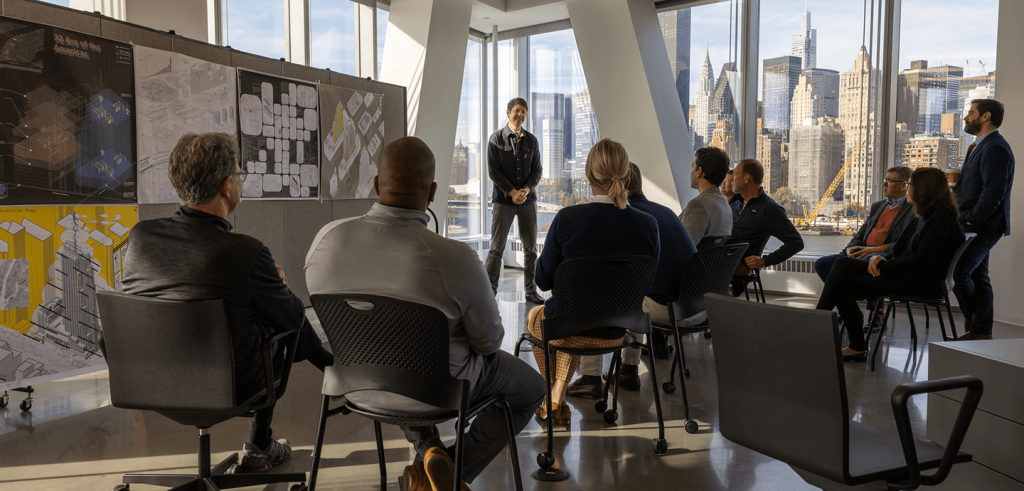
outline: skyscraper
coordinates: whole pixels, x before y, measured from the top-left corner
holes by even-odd
[[[469,177],[469,161],[468,148],[465,146],[460,138],[455,147],[454,150],[450,182],[452,186],[464,185],[468,183]]]
[[[808,69],[802,71],[797,85],[793,93],[790,114],[791,127],[801,126],[805,119],[815,119],[821,117],[839,117],[839,91],[840,77],[837,71],[822,69]]]
[[[793,97],[794,91],[801,76],[801,58],[794,56],[783,56],[781,57],[765,59],[763,65],[762,97],[763,109],[764,127],[770,130],[786,130],[790,128],[790,103]]]
[[[880,129],[876,121],[881,91],[879,70],[871,66],[871,59],[865,47],[861,46],[852,68],[841,75],[840,90],[840,107],[839,122],[845,134],[845,160],[849,166],[845,175],[843,195],[848,204],[868,207],[872,202],[881,198],[881,182],[884,175],[883,163],[876,160],[878,142],[880,138]]]
[[[758,132],[756,139],[756,159],[763,165],[765,173],[763,183],[766,192],[770,194],[777,192],[780,188],[788,186],[788,167],[782,157],[782,146],[786,132],[766,130],[762,125],[763,119],[759,119]]]
[[[543,171],[543,177],[547,179],[559,179],[563,177],[563,165],[564,161],[563,148],[563,137],[564,123],[561,119],[547,118],[541,122],[541,128],[539,142]]]
[[[732,125],[732,120],[728,119],[721,119],[716,122],[716,126],[710,142],[707,146],[714,147],[721,149],[729,155],[731,162],[735,162],[739,160],[738,155],[738,143]]]
[[[597,142],[599,138],[598,128],[588,89],[583,89],[583,91],[572,95],[573,105],[573,115],[574,143],[575,147],[574,158],[577,166],[585,164],[590,150]]]
[[[714,90],[713,68],[710,61],[709,52],[706,52],[706,56],[702,66],[701,73],[698,83],[698,89],[695,102],[694,129],[696,136],[694,144],[695,148],[707,146],[711,139],[712,133],[714,129],[715,120],[711,119],[710,115],[711,109],[711,100]]]
[[[801,24],[800,33],[793,36],[791,54],[802,59],[802,63],[801,68],[805,69],[810,68],[816,68],[816,29],[811,29],[811,14],[806,9],[801,15]]]
[[[672,73],[675,78],[677,90],[684,114],[690,104],[689,98],[690,70],[690,39],[691,13],[690,9],[679,9],[658,14],[662,32],[665,41]]]
[[[935,167],[944,171],[950,168],[960,167],[959,150],[959,138],[949,135],[932,134],[934,135],[917,135],[911,138],[906,145],[904,154],[906,159],[905,165],[912,168],[925,167]]]
[[[726,127],[731,135],[738,126],[738,113],[737,109],[740,89],[738,85],[739,75],[734,62],[724,64],[710,99],[709,108],[708,124],[713,128],[712,132],[716,133],[723,128],[720,123],[724,121],[729,123]],[[735,149],[731,152],[724,147],[718,147],[725,149],[734,160],[739,160]],[[712,135],[712,142],[716,137]]]
[[[844,164],[844,131],[835,118],[823,117],[815,119],[807,119],[801,125],[793,127],[790,143],[789,185],[798,203],[810,207],[818,203]]]
[[[941,129],[941,114],[948,112],[960,111],[961,107],[960,81],[964,70],[960,67],[945,65],[929,67],[926,60],[911,61],[911,68],[900,72],[899,76],[901,84],[905,84],[907,88],[898,93],[905,100],[913,93],[912,102],[900,101],[897,121],[906,121],[914,134],[925,134],[938,133]],[[911,119],[915,119],[915,124],[911,125]]]

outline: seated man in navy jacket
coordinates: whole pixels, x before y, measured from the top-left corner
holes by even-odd
[[[885,199],[873,203],[868,217],[841,253],[821,257],[814,263],[815,271],[824,283],[837,260],[842,257],[848,257],[868,259],[876,255],[884,255],[889,259],[898,239],[905,230],[915,230],[917,225],[912,225],[915,219],[914,205],[907,202],[907,182],[910,178],[913,169],[901,166],[888,169],[883,185]],[[880,325],[880,317],[872,317],[865,329],[878,329]],[[877,306],[873,299],[869,299],[867,306],[868,312],[874,312]]]
[[[1014,157],[1008,142],[997,132],[1004,115],[1003,103],[990,99],[975,99],[972,103],[969,113],[964,119],[966,132],[977,136],[976,141],[970,145],[954,192],[960,211],[959,220],[965,232],[978,234],[962,255],[956,269],[954,293],[966,320],[965,333],[959,340],[991,339],[994,313],[994,295],[988,272],[990,251],[1003,236],[1010,234],[1010,201],[1014,172]]]
[[[767,195],[761,186],[765,170],[759,161],[752,159],[746,159],[739,162],[733,171],[732,190],[742,196],[744,204],[734,223],[730,243],[748,243],[749,247],[737,273],[746,275],[752,270],[781,263],[803,250],[804,244],[801,236],[787,216],[784,208]],[[771,236],[779,239],[783,244],[775,251],[762,257],[761,253]],[[737,297],[744,288],[743,281],[734,281],[732,294]]]
[[[691,255],[696,252],[695,245],[679,219],[671,209],[648,200],[643,194],[641,173],[639,167],[630,162],[631,173],[626,185],[630,206],[654,217],[658,225],[661,252],[650,290],[644,300],[643,310],[649,313],[653,323],[669,324],[668,305],[678,299],[684,268]],[[581,358],[580,371],[582,376],[567,388],[566,394],[572,396],[584,396],[599,398],[603,395],[602,384],[603,356],[586,356]],[[640,391],[638,368],[640,360],[640,350],[626,347],[622,354],[622,366],[618,381],[622,388],[633,391]],[[669,356],[663,335],[659,332],[653,336],[655,356],[660,352],[665,359]]]

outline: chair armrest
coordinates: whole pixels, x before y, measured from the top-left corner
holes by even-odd
[[[900,385],[893,392],[891,399],[895,419],[909,474],[909,482],[889,483],[891,489],[912,490],[922,485],[932,486],[941,483],[948,475],[958,453],[983,392],[983,384],[980,379],[970,376],[960,376]],[[967,391],[956,419],[937,471],[928,477],[921,474],[909,416],[908,404],[910,397],[920,394],[938,392],[966,387]]]
[[[266,386],[267,396],[266,400],[250,408],[250,411],[257,411],[270,407],[283,395],[286,388],[299,338],[299,330],[294,330],[272,335],[265,336],[261,343],[261,350]],[[275,390],[275,373],[273,360],[274,346],[280,344],[286,348],[281,375],[281,382],[279,387]]]

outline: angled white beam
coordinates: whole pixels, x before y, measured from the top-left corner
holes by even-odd
[[[568,0],[567,4],[591,98],[602,137],[617,141],[624,145],[632,161],[640,167],[644,176],[644,191],[648,198],[679,212],[684,204],[697,193],[689,187],[689,174],[693,156],[693,150],[654,4],[649,0]]]

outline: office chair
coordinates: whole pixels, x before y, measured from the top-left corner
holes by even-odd
[[[128,490],[131,483],[170,487],[179,490],[199,490],[208,491],[278,483],[299,482],[290,489],[297,491],[304,489],[305,473],[230,473],[238,460],[238,453],[233,454],[211,469],[209,428],[228,419],[252,415],[256,411],[270,407],[285,393],[299,331],[291,331],[264,338],[261,344],[261,359],[266,387],[253,395],[236,393],[235,372],[231,339],[222,299],[182,302],[97,291],[97,301],[103,324],[101,345],[108,364],[112,406],[125,409],[152,410],[180,424],[195,426],[199,431],[198,475],[126,474],[114,491]],[[284,355],[275,360],[274,345],[284,346]]]
[[[788,464],[808,483],[826,490],[866,490],[915,489],[922,485],[937,485],[946,478],[953,464],[971,461],[971,455],[958,452],[983,391],[981,380],[967,376],[899,385],[890,397],[899,435],[850,420],[836,313],[747,302],[718,295],[707,295],[708,317],[716,327],[715,362],[718,375],[719,422],[722,435],[731,441]],[[945,448],[914,438],[907,404],[912,395],[964,388],[968,389]],[[932,475],[922,475],[922,470],[937,469]]]

